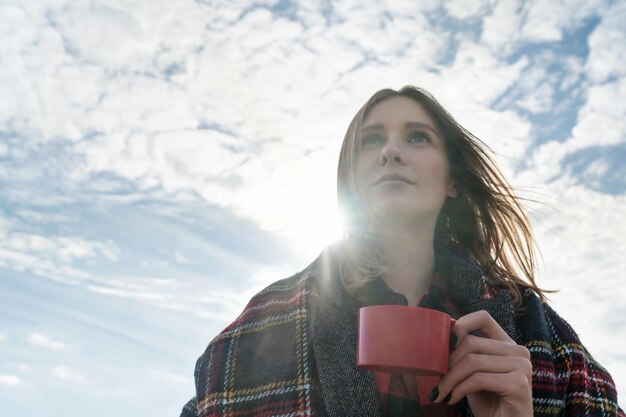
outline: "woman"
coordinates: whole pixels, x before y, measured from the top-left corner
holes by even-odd
[[[338,197],[347,219],[347,238],[328,248],[305,271],[275,283],[254,296],[241,315],[211,342],[196,364],[196,396],[183,409],[182,416],[366,416],[473,415],[479,417],[504,416],[590,415],[625,416],[617,404],[615,386],[609,374],[590,356],[568,324],[545,303],[544,295],[534,282],[533,245],[530,226],[520,204],[476,137],[457,124],[435,99],[423,90],[408,86],[398,91],[386,89],[375,93],[353,118],[345,136],[339,160]],[[440,309],[457,318],[453,331],[448,373],[440,379],[378,374],[356,368],[357,308],[375,304],[399,304]]]

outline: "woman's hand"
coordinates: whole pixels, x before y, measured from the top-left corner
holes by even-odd
[[[532,416],[532,366],[528,349],[515,343],[486,311],[478,311],[459,318],[452,329],[458,341],[449,358],[449,371],[441,380],[438,386],[431,394],[435,403],[447,399],[449,404],[453,404],[466,397],[473,414],[477,417],[503,417]],[[479,330],[484,337],[471,336],[468,332]]]

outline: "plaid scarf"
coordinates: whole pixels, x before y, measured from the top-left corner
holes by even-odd
[[[341,248],[339,244],[328,248],[305,270],[291,277],[274,283],[253,297],[239,317],[212,341],[197,362],[195,372],[196,396],[184,406],[181,417],[312,416],[344,417],[349,416],[379,416],[379,405],[373,373],[356,368],[357,302],[344,288],[338,276],[338,269],[341,262]],[[595,361],[580,342],[573,329],[546,304],[541,302],[530,290],[524,290],[522,306],[514,307],[507,290],[488,286],[479,267],[465,257],[444,248],[436,247],[437,266],[447,280],[451,298],[462,314],[484,309],[489,312],[516,343],[525,345],[530,351],[533,368],[533,403],[535,416],[626,416],[618,406],[615,386],[608,372]],[[471,410],[467,406],[466,413],[471,416]]]

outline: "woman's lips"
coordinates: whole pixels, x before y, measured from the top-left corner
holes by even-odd
[[[387,174],[382,176],[373,184],[376,185],[381,184],[381,183],[389,181],[399,181],[404,182],[408,184],[414,184],[414,182],[410,180],[406,177],[402,175],[398,174]]]

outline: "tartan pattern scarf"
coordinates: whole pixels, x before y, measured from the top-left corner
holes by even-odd
[[[195,370],[196,395],[183,408],[181,417],[315,416],[334,417],[379,415],[379,406],[373,373],[356,368],[357,302],[344,288],[338,276],[341,251],[339,243],[328,248],[305,270],[289,278],[277,281],[254,296],[239,317],[212,341],[197,362]],[[626,416],[617,403],[615,386],[609,374],[592,358],[569,325],[529,290],[524,291],[522,306],[514,308],[507,290],[489,287],[479,267],[465,257],[444,248],[436,247],[437,270],[442,272],[448,283],[451,297],[462,314],[483,309],[489,312],[510,337],[530,350],[533,367],[533,403],[535,416]],[[465,414],[473,416],[468,406]]]

